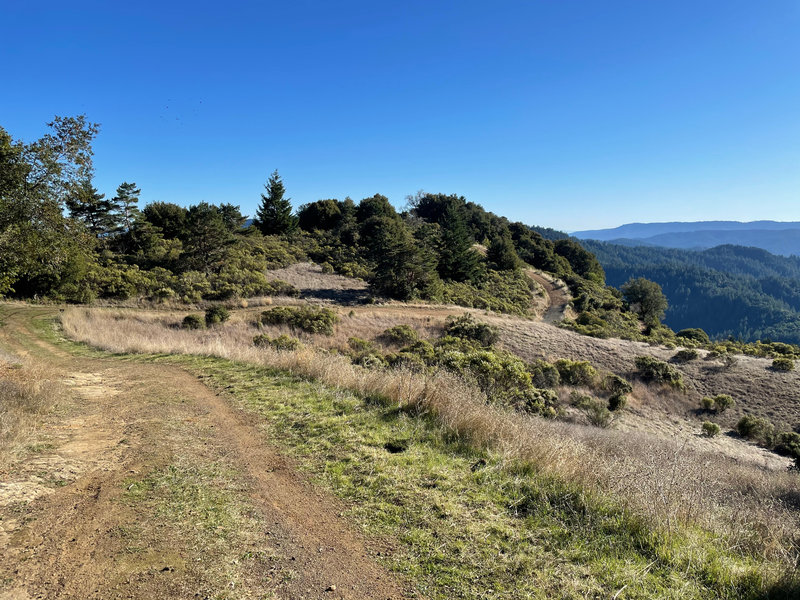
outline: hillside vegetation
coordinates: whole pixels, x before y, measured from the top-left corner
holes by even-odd
[[[665,248],[631,247],[587,240],[581,243],[602,263],[609,285],[620,286],[633,277],[644,277],[660,284],[670,303],[665,315],[665,323],[676,330],[698,326],[715,338],[732,337],[749,341],[764,339],[800,344],[800,258],[776,256],[764,250],[739,246],[721,246],[700,252]]]

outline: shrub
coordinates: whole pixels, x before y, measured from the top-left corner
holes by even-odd
[[[601,403],[595,401],[586,411],[587,416],[590,423],[595,426],[605,428],[611,424],[613,417],[609,409]]]
[[[616,411],[623,410],[627,404],[627,398],[625,394],[621,393],[615,393],[609,398],[608,407],[609,411]]]
[[[800,434],[793,432],[783,432],[778,434],[775,447],[775,451],[780,454],[791,457],[795,459],[800,459]]]
[[[407,324],[400,324],[387,329],[383,332],[381,336],[387,343],[406,346],[419,340],[419,335],[417,331]]]
[[[717,436],[720,432],[720,427],[715,423],[709,421],[705,421],[702,425],[702,432],[703,436],[708,437],[713,437]]]
[[[220,305],[215,305],[208,309],[205,314],[205,321],[207,326],[224,322],[228,320],[230,316],[229,311],[224,307]]]
[[[781,357],[779,358],[775,358],[772,363],[772,369],[776,371],[780,371],[785,372],[791,371],[795,369],[794,361],[789,358]]]
[[[724,412],[726,410],[735,406],[735,402],[733,398],[729,395],[725,394],[717,394],[713,399],[715,410],[720,413]]]
[[[572,391],[570,394],[570,403],[575,407],[583,410],[588,409],[591,405],[595,403],[595,399],[590,395],[581,393],[577,391]]]
[[[673,360],[680,362],[688,362],[697,359],[699,355],[696,349],[682,349],[673,356]]]
[[[634,361],[642,379],[657,383],[663,383],[679,389],[684,387],[682,374],[676,369],[665,362],[649,356],[638,356]]]
[[[499,337],[499,332],[497,328],[486,323],[478,322],[472,315],[467,313],[458,317],[448,317],[447,322],[446,331],[449,336],[476,341],[485,347],[490,347],[498,341]]]
[[[555,364],[560,376],[562,382],[571,385],[592,385],[597,374],[596,370],[591,364],[586,361],[572,361],[568,359],[558,359]]]
[[[678,331],[676,337],[695,342],[696,344],[705,345],[710,343],[709,337],[703,329],[697,328],[689,328]]]
[[[613,373],[608,373],[603,380],[603,388],[615,394],[620,394],[625,395],[632,392],[632,386],[627,380]]]
[[[278,307],[262,312],[260,322],[268,325],[286,324],[293,328],[300,329],[308,333],[317,334],[332,335],[334,326],[339,320],[335,312],[331,309],[308,306],[300,307]]]
[[[543,360],[539,360],[534,363],[528,365],[528,370],[531,376],[533,385],[538,388],[553,388],[560,384],[561,378],[558,369],[553,365]]]
[[[713,397],[706,396],[702,398],[701,405],[703,410],[708,411],[713,411],[715,408],[715,402]]]
[[[300,349],[302,346],[301,342],[297,339],[283,334],[273,339],[264,333],[253,337],[253,343],[258,347],[271,347],[277,350],[286,351],[292,351]]]
[[[372,350],[372,343],[367,340],[361,338],[355,337],[349,337],[348,340],[348,345],[350,349],[356,352],[364,352]]]
[[[205,323],[203,317],[195,314],[191,314],[184,317],[180,326],[184,329],[195,330],[201,329],[205,327]]]
[[[736,428],[738,433],[743,437],[760,443],[767,446],[771,446],[774,440],[774,426],[768,419],[751,415],[745,415],[738,422]]]

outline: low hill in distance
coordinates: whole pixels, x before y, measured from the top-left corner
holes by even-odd
[[[617,244],[631,246],[659,246],[673,248],[701,250],[727,244],[735,244],[760,248],[775,254],[787,256],[800,254],[800,222],[755,221],[751,222],[723,221],[702,221],[698,222],[632,223],[609,229],[577,231],[572,234],[577,238],[611,242]]]

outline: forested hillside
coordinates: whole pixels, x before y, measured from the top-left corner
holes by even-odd
[[[610,285],[620,286],[633,277],[644,277],[660,284],[669,301],[665,319],[667,325],[676,330],[691,327],[701,327],[713,337],[721,338],[731,336],[745,340],[768,339],[793,343],[800,343],[800,258],[776,256],[758,248],[727,245],[701,251],[646,247],[631,247],[587,240],[581,244],[596,255],[603,267]]]

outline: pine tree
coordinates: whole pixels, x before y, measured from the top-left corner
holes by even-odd
[[[135,183],[124,182],[116,189],[116,195],[112,200],[116,213],[119,229],[123,232],[127,232],[131,230],[136,220],[140,214],[138,207],[139,195],[142,191],[137,188]]]
[[[84,223],[89,231],[98,238],[105,236],[113,232],[116,226],[116,221],[113,215],[114,202],[105,198],[105,194],[100,194],[92,184],[91,180],[87,178],[73,188],[73,192],[66,199],[66,204],[69,211],[70,217]]]
[[[482,258],[472,247],[473,243],[468,231],[463,213],[458,205],[454,202],[448,202],[441,219],[442,230],[441,235],[441,246],[438,267],[439,275],[444,279],[462,282],[468,281],[475,282],[482,276]]]
[[[292,214],[292,207],[289,199],[284,199],[285,187],[276,169],[269,178],[268,182],[265,186],[267,194],[261,194],[261,201],[254,220],[254,225],[265,235],[283,234],[292,232],[297,227],[297,220]]]
[[[513,270],[519,267],[521,261],[516,252],[510,233],[506,232],[503,234],[493,237],[487,252],[487,260],[492,267],[497,270]]]

